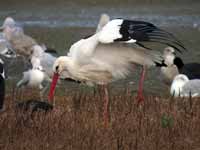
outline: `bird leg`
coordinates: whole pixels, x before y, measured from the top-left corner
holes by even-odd
[[[104,124],[106,128],[108,124],[108,113],[109,101],[109,97],[107,85],[102,85],[104,92],[104,106],[103,110]]]
[[[137,96],[138,103],[145,101],[144,100],[143,91],[143,87],[145,76],[146,70],[146,66],[143,66],[141,76],[140,78],[138,91]]]

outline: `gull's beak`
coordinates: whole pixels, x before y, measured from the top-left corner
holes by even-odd
[[[59,74],[58,73],[54,73],[52,80],[52,83],[51,84],[49,93],[48,98],[49,101],[53,101],[54,94],[56,85],[59,77]]]

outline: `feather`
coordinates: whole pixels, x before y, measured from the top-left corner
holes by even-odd
[[[115,19],[110,21],[103,27],[102,32],[100,36],[100,41],[103,43],[121,42],[127,42],[132,41],[132,43],[136,42],[135,43],[144,48],[150,49],[151,50],[152,49],[146,46],[145,47],[145,43],[143,44],[140,42],[151,42],[158,43],[174,47],[177,51],[181,52],[182,50],[186,50],[186,49],[180,41],[172,34],[164,30],[157,27],[153,24],[148,22],[141,21],[127,20],[119,19]]]

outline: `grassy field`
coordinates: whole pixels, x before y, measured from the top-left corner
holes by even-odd
[[[168,97],[164,98],[151,96],[145,97],[144,103],[140,105],[137,105],[137,101],[128,88],[124,92],[119,94],[121,95],[110,96],[109,119],[109,126],[104,128],[102,112],[103,102],[99,92],[77,92],[55,97],[55,106],[53,111],[46,113],[40,112],[30,115],[30,112],[23,112],[15,108],[16,103],[16,99],[20,100],[20,96],[14,95],[12,91],[7,95],[5,104],[6,110],[0,114],[0,149],[3,150],[27,150],[41,150],[45,149],[52,150],[66,150],[70,149],[75,150],[181,150],[199,150],[200,146],[200,103],[199,99],[175,99]],[[37,99],[38,95],[37,91],[28,92],[22,98],[27,100],[33,98]],[[14,99],[13,97],[18,97]]]

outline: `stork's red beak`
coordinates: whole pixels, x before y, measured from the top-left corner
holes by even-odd
[[[50,88],[48,99],[50,102],[53,100],[55,88],[59,77],[59,74],[58,73],[54,73],[52,81]]]

